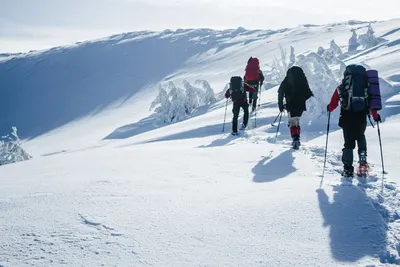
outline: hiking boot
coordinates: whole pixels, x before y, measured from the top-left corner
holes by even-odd
[[[293,138],[292,145],[293,149],[297,149],[295,150],[299,149],[300,145],[301,145],[300,140],[298,137],[294,137],[296,138]]]
[[[240,130],[242,130],[246,129],[247,125],[246,125],[242,123],[242,126],[241,124]]]
[[[354,174],[354,168],[353,166],[345,165],[344,164],[344,169],[342,173],[343,178],[344,177],[353,178]]]
[[[237,136],[238,134],[238,132],[233,132],[231,133],[233,136]]]
[[[359,154],[359,162],[358,162],[360,166],[368,166],[367,160],[366,153],[365,151],[361,151]]]

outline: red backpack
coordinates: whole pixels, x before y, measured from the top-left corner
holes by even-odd
[[[259,79],[259,75],[260,69],[259,62],[258,58],[255,58],[251,57],[248,62],[245,71],[245,77],[246,81],[258,81]]]

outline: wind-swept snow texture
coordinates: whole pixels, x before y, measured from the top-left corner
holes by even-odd
[[[307,25],[276,31],[243,29],[215,31],[209,29],[129,33],[51,50],[3,57],[0,66],[0,132],[8,133],[12,126],[18,127],[18,134],[25,140],[22,145],[33,156],[31,160],[0,166],[0,266],[329,266],[385,266],[400,264],[399,166],[400,146],[398,141],[400,72],[400,20],[371,23],[375,36],[385,39],[374,47],[348,52],[348,44],[355,28],[358,37],[368,32],[370,24],[356,21],[326,25]],[[325,175],[321,188],[320,184],[324,156],[327,116],[324,108],[339,79],[343,64],[359,63],[379,71],[384,102],[383,121],[380,126],[386,175],[382,177],[380,149],[376,128],[368,127],[366,132],[371,175],[366,186],[340,184],[342,133],[337,124],[338,110],[332,114]],[[276,127],[271,125],[278,114],[277,101],[277,81],[273,79],[270,66],[281,53],[279,45],[288,51],[288,62],[308,66],[306,73],[316,97],[308,103],[310,108],[302,120],[302,145],[297,152],[290,148],[290,138],[285,114],[275,141]],[[232,103],[224,101],[221,95],[232,75],[242,75],[249,56],[258,56],[269,84],[262,92],[260,106],[256,115],[250,118],[248,128],[237,137],[231,136]],[[179,122],[160,124],[154,109],[148,110],[162,87],[171,83],[190,92],[194,87],[214,89],[216,100],[200,106],[192,101],[190,116]],[[225,133],[222,132],[226,110]],[[201,85],[196,80],[207,81]]]

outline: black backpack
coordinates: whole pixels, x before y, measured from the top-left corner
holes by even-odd
[[[298,66],[294,66],[289,68],[286,75],[286,85],[287,89],[285,91],[286,98],[288,102],[304,102],[310,98],[313,94],[309,86],[308,81],[302,69]]]
[[[240,100],[246,98],[246,92],[244,88],[242,77],[238,76],[232,76],[230,80],[230,93],[232,100]]]
[[[366,70],[363,66],[359,65],[352,64],[352,65],[347,66],[344,73],[344,77],[342,81],[342,86],[340,86],[338,91],[340,97],[341,107],[345,110],[353,112],[362,112],[367,110],[368,104],[368,87],[367,83]]]

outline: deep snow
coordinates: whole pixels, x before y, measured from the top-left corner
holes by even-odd
[[[376,129],[367,128],[368,152],[372,170],[369,188],[354,186],[339,186],[340,153],[343,144],[335,113],[331,122],[327,167],[322,188],[319,188],[323,163],[327,114],[314,114],[303,119],[302,150],[294,151],[289,148],[289,136],[285,116],[276,143],[274,139],[276,130],[271,124],[277,114],[276,87],[263,92],[254,130],[255,117],[251,117],[249,128],[237,138],[230,136],[231,104],[227,108],[226,131],[222,134],[225,100],[201,108],[191,119],[157,128],[152,126],[150,104],[154,99],[160,82],[206,79],[217,93],[221,92],[232,75],[242,75],[245,63],[250,55],[258,56],[263,64],[271,64],[274,55],[278,56],[278,44],[294,46],[298,55],[317,51],[319,46],[328,47],[332,38],[345,51],[352,26],[365,29],[366,23],[353,25],[346,23],[318,26],[306,26],[274,32],[237,30],[227,31],[192,30],[175,32],[122,34],[98,41],[22,56],[0,63],[0,115],[0,131],[8,131],[15,123],[22,138],[33,138],[22,144],[34,159],[0,167],[0,224],[2,228],[0,239],[0,265],[7,266],[255,266],[384,266],[383,262],[399,260],[399,177],[397,129],[399,125],[397,92],[399,88],[399,20],[373,23],[376,36],[382,36],[388,41],[377,48],[361,52],[345,62],[361,62],[377,69],[393,91],[388,92],[381,128],[386,170],[383,193],[381,190],[381,163]],[[160,52],[145,65],[141,59],[156,51]],[[153,75],[148,66],[157,66]]]

